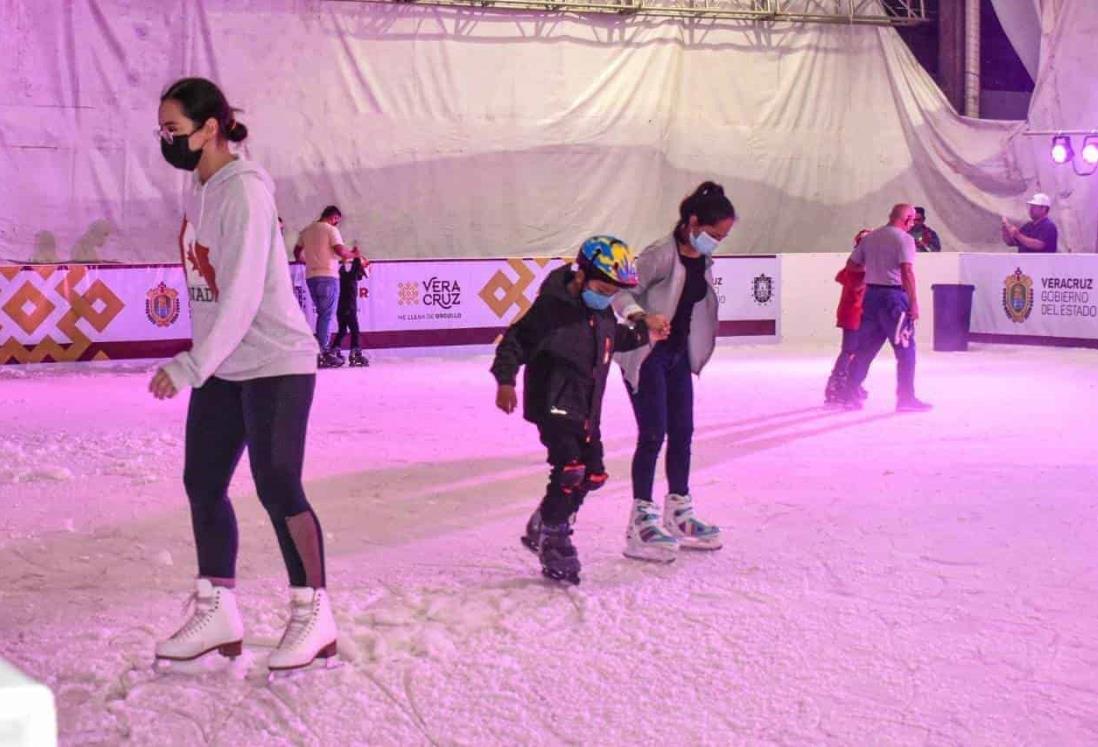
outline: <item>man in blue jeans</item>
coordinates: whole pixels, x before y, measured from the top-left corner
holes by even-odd
[[[332,350],[330,330],[339,295],[339,265],[341,259],[351,259],[360,256],[357,248],[347,249],[338,228],[343,216],[337,206],[331,205],[324,209],[319,220],[302,231],[294,250],[295,258],[300,257],[306,265],[306,283],[316,309],[316,336],[321,352],[318,359],[318,367],[324,368],[341,366],[344,360]]]
[[[871,364],[886,340],[892,345],[897,361],[897,412],[917,412],[930,410],[932,406],[916,398],[914,388],[916,350],[913,323],[919,316],[915,278],[913,267],[916,251],[915,241],[908,233],[916,220],[915,208],[908,204],[896,204],[891,211],[888,224],[869,233],[857,245],[848,259],[847,267],[852,271],[864,270],[867,288],[864,301],[862,322],[857,334],[856,349],[846,389],[839,399],[848,409],[861,409],[862,403],[857,391],[866,377]]]

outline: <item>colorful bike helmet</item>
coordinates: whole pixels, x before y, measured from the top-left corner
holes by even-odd
[[[590,277],[606,281],[623,288],[637,287],[638,277],[635,263],[631,251],[625,242],[613,236],[600,235],[589,238],[583,242],[576,258],[576,264]]]

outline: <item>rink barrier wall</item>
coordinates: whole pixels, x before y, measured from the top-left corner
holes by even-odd
[[[838,344],[842,333],[836,326],[836,313],[841,287],[833,278],[845,265],[849,252],[837,253],[804,253],[781,255],[782,269],[782,340],[798,344]],[[957,253],[918,253],[915,270],[921,319],[917,324],[917,337],[921,345],[930,346],[933,323],[932,283],[959,283],[959,268],[961,255]]]
[[[1098,347],[1098,254],[1050,254],[988,255],[972,254],[961,257],[960,281],[975,285],[970,335],[974,341],[1080,347]]]
[[[163,358],[190,347],[186,281],[178,264],[0,266],[0,364]],[[489,350],[505,327],[525,312],[544,277],[563,262],[559,257],[375,261],[359,286],[359,319],[364,349],[401,355],[446,352],[466,354]],[[971,340],[975,342],[1084,347],[1098,347],[1098,320],[1092,314],[1098,300],[1098,255],[1023,255],[1004,253],[920,253],[915,261],[921,314],[917,339],[929,346],[933,327],[932,285],[963,282],[975,285]],[[718,334],[722,342],[778,342],[835,344],[840,336],[834,317],[840,289],[833,279],[847,258],[846,252],[718,257],[715,264],[721,308]],[[308,318],[313,314],[301,264],[289,266],[297,298]]]
[[[1002,253],[918,253],[915,268],[920,308],[917,337],[921,345],[930,346],[934,319],[932,285],[962,283],[975,285],[970,337],[972,342],[1070,347],[1098,347],[1098,254],[1024,254]],[[835,313],[841,287],[832,279],[846,262],[847,253],[782,254],[782,339],[793,343],[838,343],[842,333],[835,327]]]
[[[191,345],[187,282],[180,266],[168,264],[140,265],[0,265],[0,364],[24,364],[170,357]],[[558,258],[487,258],[475,259],[373,261],[358,286],[358,314],[363,348],[409,355],[450,349],[464,353],[490,350],[506,327],[526,311],[545,277],[566,260]],[[781,336],[781,263],[776,256],[716,257],[713,268],[719,303],[719,336],[725,341],[778,342]],[[304,266],[295,263],[288,266],[296,298],[311,325],[315,316],[305,282]]]

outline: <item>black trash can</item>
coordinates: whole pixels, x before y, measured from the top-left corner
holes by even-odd
[[[934,300],[933,350],[938,351],[966,351],[968,347],[968,340],[971,317],[973,294],[976,286],[963,284],[936,284],[931,286]]]

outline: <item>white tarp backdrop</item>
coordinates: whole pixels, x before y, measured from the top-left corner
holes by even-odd
[[[1042,30],[1039,16],[1040,10],[1037,0],[991,0],[993,7],[1003,29],[1023,65],[1035,81],[1038,76]]]
[[[1042,62],[1030,108],[1028,126],[1035,130],[1081,129],[1098,131],[1098,88],[1095,84],[1095,46],[1098,42],[1098,3],[1090,0],[1042,0]],[[1062,237],[1066,236],[1072,250],[1094,252],[1098,246],[1098,174],[1088,177],[1078,177],[1069,166],[1054,166],[1048,157],[1050,138],[1026,138],[1032,159],[1036,164],[1042,189],[1053,196]],[[1075,138],[1077,158],[1082,140]]]
[[[926,205],[947,249],[990,249],[997,245],[999,214],[1022,218],[1024,193],[1042,185],[1055,193],[1064,210],[1063,244],[1075,251],[1094,251],[1094,210],[1078,183],[1041,168],[1044,147],[1018,137],[1024,125],[959,118],[892,29],[526,14],[310,0],[2,0],[0,22],[0,259],[173,261],[184,177],[162,162],[154,135],[158,93],[180,75],[205,75],[221,83],[252,133],[247,151],[273,174],[289,238],[327,203],[341,204],[348,220],[344,234],[378,257],[545,255],[565,251],[591,232],[616,232],[639,247],[669,231],[680,198],[703,178],[723,181],[743,218],[728,249],[746,253],[844,250],[859,226],[880,224],[893,201],[909,200]],[[1094,37],[1081,40],[1046,7],[1047,38],[1035,106],[1043,127],[1061,115],[1094,115],[1093,92],[1069,101]],[[1098,25],[1098,7],[1083,12],[1080,3],[1065,3],[1062,14]]]

